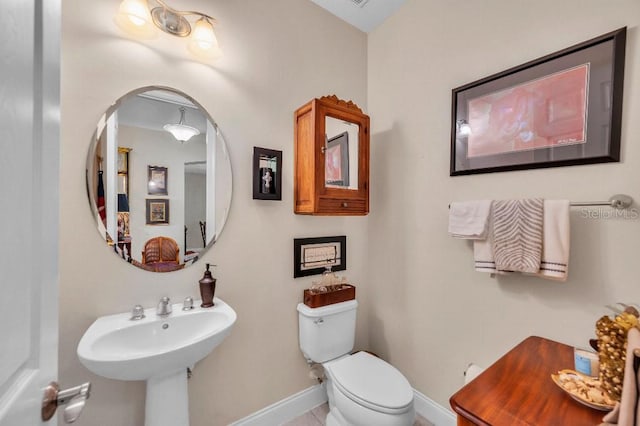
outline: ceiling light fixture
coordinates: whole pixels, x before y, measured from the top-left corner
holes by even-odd
[[[180,120],[178,124],[167,124],[163,126],[164,130],[172,134],[174,138],[183,143],[187,141],[192,137],[200,134],[200,131],[196,128],[185,124],[185,110],[184,106],[179,108],[180,114]]]
[[[206,14],[194,11],[181,11],[170,7],[162,0],[123,0],[120,5],[116,20],[117,25],[127,32],[141,38],[151,38],[156,36],[156,27],[169,34],[180,37],[190,37],[188,44],[188,50],[201,59],[210,60],[223,56],[213,27],[216,22],[214,18]],[[186,16],[194,16],[198,18],[193,30]],[[150,8],[149,1],[158,6]]]

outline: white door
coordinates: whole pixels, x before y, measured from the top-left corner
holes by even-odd
[[[60,0],[1,0],[0,27],[0,166],[0,219],[1,223],[0,264],[0,426],[55,425],[56,419],[44,423],[40,418],[44,386],[57,379],[58,328],[58,234],[59,136]]]

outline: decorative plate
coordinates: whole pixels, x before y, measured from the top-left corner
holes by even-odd
[[[615,407],[615,402],[601,389],[599,380],[585,376],[573,370],[566,369],[550,375],[555,384],[571,397],[580,403],[591,408],[602,411],[610,411]]]

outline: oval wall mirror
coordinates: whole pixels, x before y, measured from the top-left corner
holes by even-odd
[[[228,215],[232,193],[232,177],[230,160],[222,133],[213,119],[194,99],[177,90],[164,87],[146,87],[131,92],[116,101],[100,119],[88,153],[86,172],[87,191],[92,212],[100,235],[119,257],[135,266],[148,271],[165,272],[178,270],[197,262],[204,252],[214,244],[221,232]]]

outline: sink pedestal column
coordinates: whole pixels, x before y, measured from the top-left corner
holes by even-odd
[[[174,426],[179,425],[189,426],[189,420],[188,391],[187,378],[187,367],[161,377],[153,377],[147,380],[145,416],[145,426]]]

